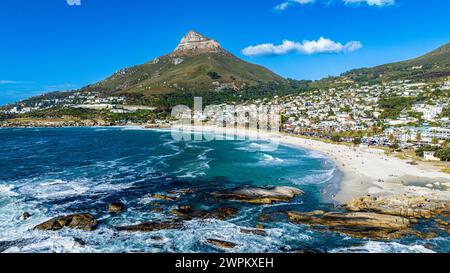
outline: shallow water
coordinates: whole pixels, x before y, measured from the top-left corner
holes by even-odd
[[[309,211],[317,209],[334,210],[334,206],[328,197],[336,191],[340,175],[332,161],[317,153],[292,147],[282,146],[275,151],[268,151],[260,148],[267,144],[263,141],[174,141],[168,131],[142,130],[127,128],[69,128],[65,129],[0,129],[0,251],[11,252],[218,252],[223,251],[205,243],[206,239],[212,238],[238,243],[233,252],[293,252],[303,250],[333,252],[450,252],[449,236],[443,231],[438,238],[430,240],[407,238],[390,242],[377,242],[352,238],[339,234],[315,231],[305,226],[289,223],[280,212],[286,210]],[[114,227],[174,217],[167,212],[179,205],[189,205],[200,210],[212,209],[225,205],[240,209],[236,216],[226,221],[214,220],[195,220],[185,222],[183,229],[134,234],[115,231]],[[257,186],[294,186],[306,191],[305,195],[297,198],[290,203],[265,206],[244,205],[234,202],[218,203],[209,196],[211,192],[252,185]],[[91,213],[100,220],[99,228],[91,232],[64,229],[56,232],[32,231],[34,226],[53,217],[71,213]],[[164,193],[172,189],[195,188],[195,194],[180,197],[176,202],[159,202],[163,212],[152,211],[150,193]],[[249,235],[239,232],[242,227],[256,227],[261,214],[271,214],[277,221],[264,222],[268,236]],[[108,203],[118,201],[125,203],[127,211],[114,215],[107,212]],[[19,219],[23,212],[30,212],[33,216],[26,221]],[[429,224],[423,224],[423,229],[430,228]]]

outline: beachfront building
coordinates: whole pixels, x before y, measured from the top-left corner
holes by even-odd
[[[424,154],[424,160],[429,161],[440,161],[440,159],[436,157],[435,156],[435,152],[433,151],[425,151]]]

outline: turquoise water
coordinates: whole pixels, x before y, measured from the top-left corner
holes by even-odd
[[[332,161],[318,153],[281,145],[275,152],[263,148],[268,145],[263,141],[242,140],[212,141],[174,141],[169,132],[128,128],[69,128],[65,129],[0,129],[0,251],[11,252],[218,252],[223,251],[204,243],[210,238],[234,242],[238,246],[230,252],[293,252],[304,250],[331,252],[447,252],[450,248],[448,236],[443,235],[428,241],[410,238],[389,242],[379,242],[356,239],[340,234],[314,231],[305,226],[289,223],[281,212],[286,210],[309,211],[317,209],[335,210],[330,196],[337,191],[340,175]],[[226,221],[214,220],[195,220],[185,222],[183,229],[131,234],[116,231],[115,226],[136,224],[146,221],[159,221],[173,218],[168,212],[179,205],[189,205],[199,210],[207,210],[226,205],[239,208],[238,215]],[[290,203],[263,206],[247,205],[230,202],[219,203],[211,198],[209,193],[245,186],[272,186],[276,185],[295,186],[307,192]],[[71,213],[90,213],[100,220],[98,229],[91,232],[66,229],[54,232],[44,232],[31,230],[34,226],[50,218]],[[151,210],[149,193],[164,193],[172,189],[196,188],[195,194],[182,196],[175,202],[160,202],[164,211]],[[257,218],[262,214],[272,215],[277,221],[264,222],[268,236],[249,235],[239,232],[242,227],[253,228],[260,222]],[[108,203],[119,201],[125,203],[127,211],[114,215],[107,212]],[[23,212],[30,212],[33,216],[25,221],[19,219]]]

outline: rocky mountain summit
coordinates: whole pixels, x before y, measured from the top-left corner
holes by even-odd
[[[140,95],[146,97],[170,93],[213,92],[232,91],[241,90],[248,87],[259,87],[263,85],[281,85],[287,83],[285,79],[263,67],[243,61],[227,51],[216,41],[194,31],[189,31],[182,39],[180,43],[173,52],[154,59],[144,64],[120,70],[107,79],[83,89],[88,92],[92,90],[102,94],[113,95]]]
[[[258,87],[265,84],[285,84],[286,80],[265,68],[260,66],[243,61],[227,51],[216,41],[194,31],[188,31],[174,51],[170,53],[143,64],[121,70],[101,82],[91,85],[82,90],[89,91],[93,90],[102,94],[113,95],[138,95],[146,97],[150,97],[163,94],[184,92],[218,92],[243,89],[247,87]]]
[[[212,53],[224,53],[226,52],[216,40],[213,40],[195,31],[189,31],[182,39],[180,43],[172,54],[172,55],[177,56],[187,56],[199,54]]]

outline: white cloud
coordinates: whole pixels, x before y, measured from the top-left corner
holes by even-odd
[[[351,4],[358,4],[365,3],[370,6],[380,6],[391,5],[395,4],[395,0],[344,0],[344,2],[346,5]]]
[[[395,4],[395,0],[338,0],[341,1],[346,5],[357,4],[366,4],[370,6],[384,6],[391,5]],[[316,2],[316,0],[288,0],[284,2],[283,2],[276,6],[275,7],[274,9],[278,11],[283,11],[292,6],[298,4],[302,5],[307,4],[311,4]]]
[[[288,2],[284,2],[280,4],[276,6],[275,5],[275,10],[280,11],[286,10],[290,5],[292,3]]]
[[[27,82],[19,81],[7,80],[0,80],[0,84],[20,84],[29,83]]]
[[[341,53],[352,52],[362,48],[361,42],[357,41],[353,41],[349,42],[344,45],[340,43],[322,37],[316,41],[303,41],[302,43],[286,40],[285,39],[281,45],[275,45],[270,43],[250,46],[242,50],[242,53],[246,56],[256,56],[279,55],[283,55],[295,52],[303,54],[333,53]]]
[[[317,0],[289,0],[280,4],[275,7],[275,10],[281,11],[285,10],[289,7],[294,4],[301,4],[301,5],[314,3]]]

